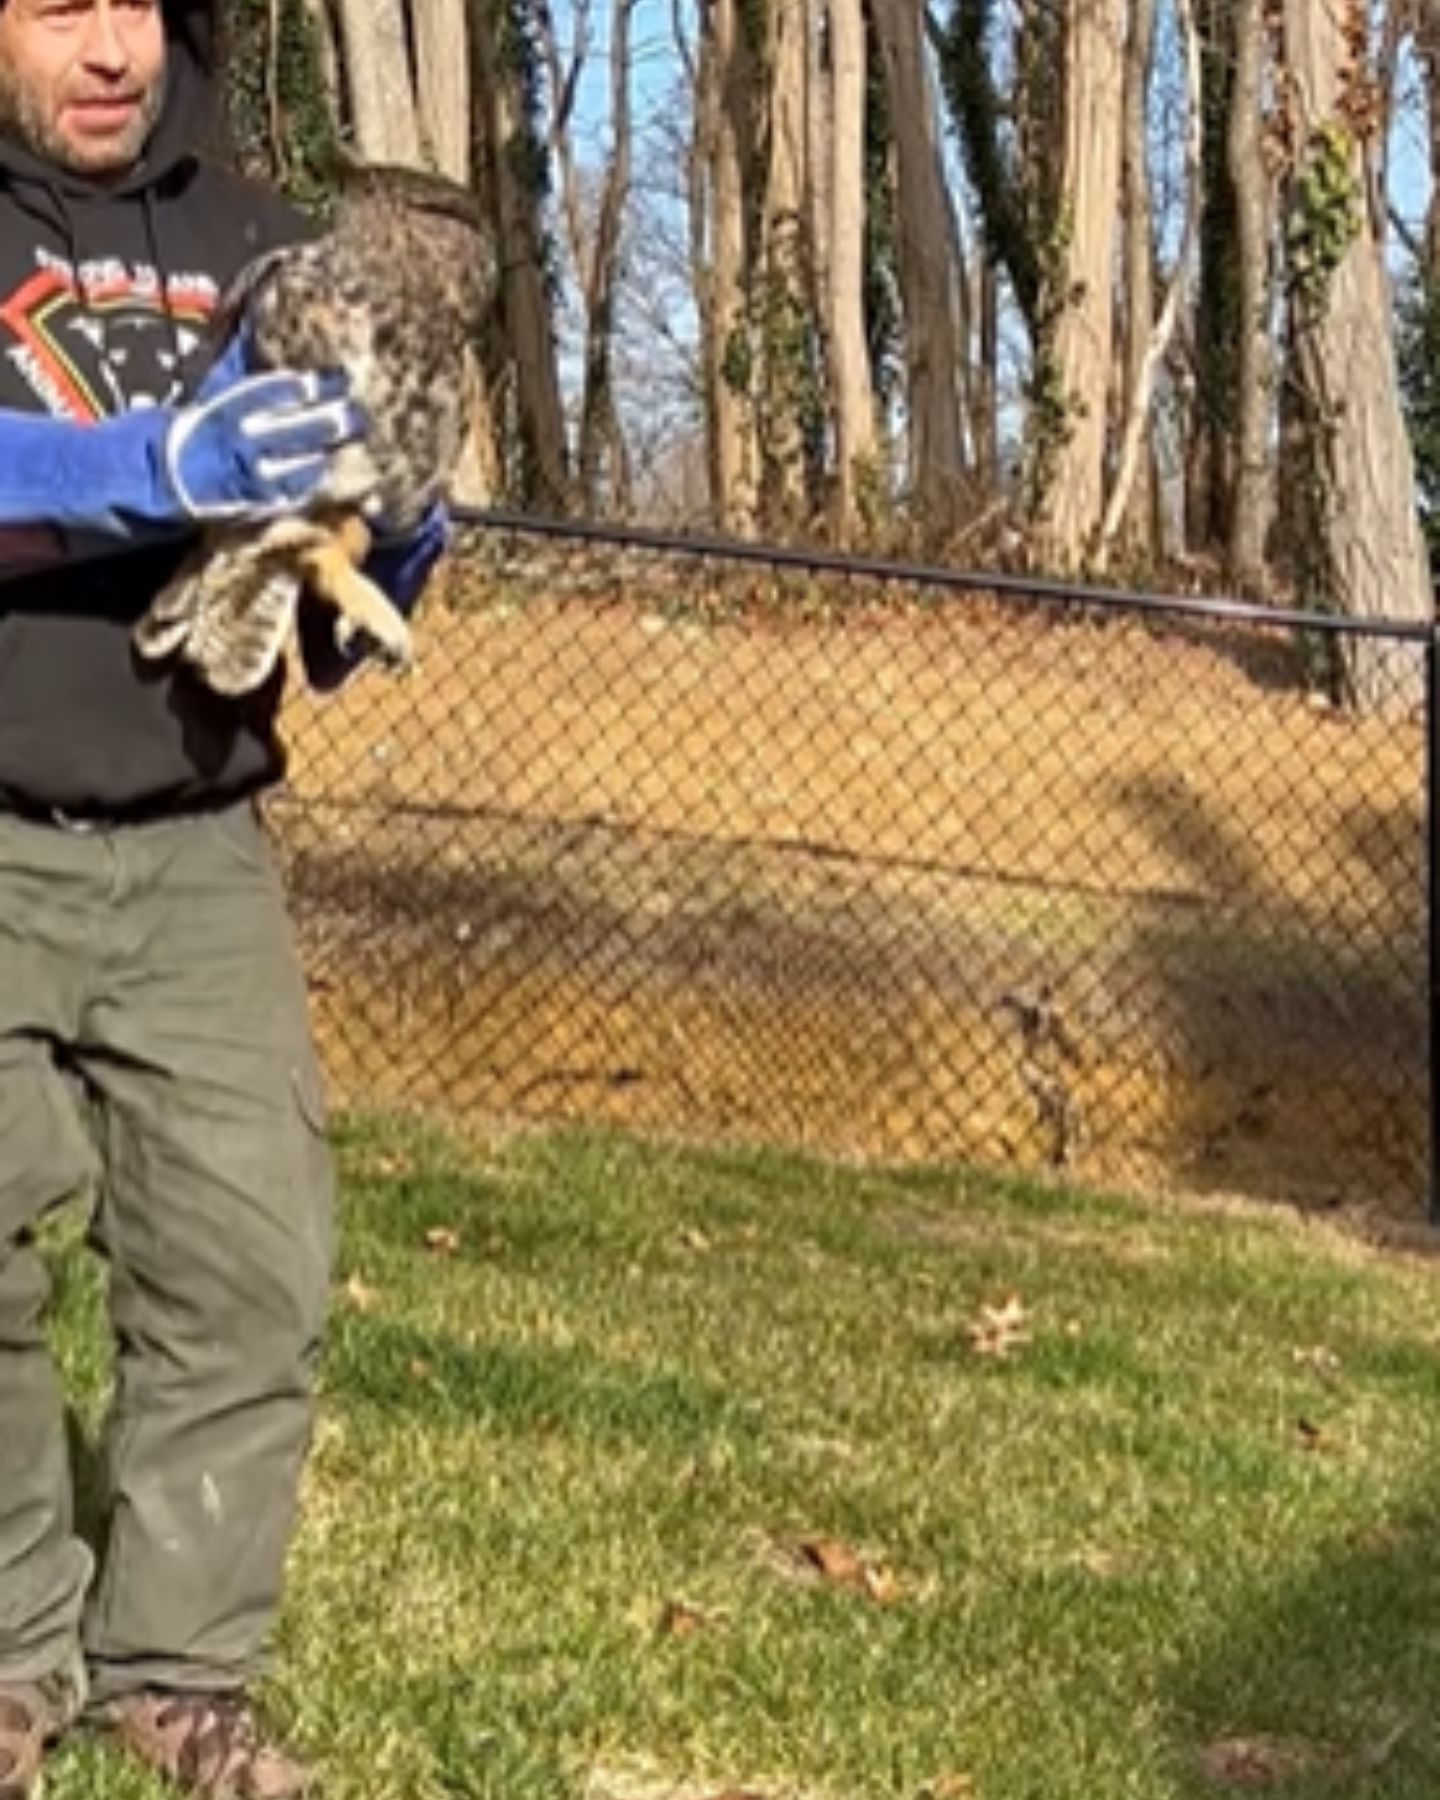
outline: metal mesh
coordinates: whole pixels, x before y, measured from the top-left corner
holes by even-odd
[[[1396,702],[1357,718],[1306,691],[1303,645],[1283,631],[800,576],[489,534],[469,537],[422,629],[422,668],[406,681],[367,676],[336,699],[292,706],[293,781],[271,810],[288,865],[323,1047],[342,1102],[438,1109],[454,1119],[598,1119],[669,1134],[778,1143],[886,1158],[957,1158],[1131,1180],[1415,1202],[1423,1187],[1427,1136],[1423,747],[1418,643],[1382,644]]]

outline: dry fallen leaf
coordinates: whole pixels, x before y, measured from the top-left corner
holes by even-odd
[[[1308,1418],[1302,1416],[1296,1419],[1296,1432],[1301,1447],[1308,1451],[1323,1453],[1337,1453],[1341,1446],[1334,1434]]]
[[[1075,1562],[1088,1573],[1100,1579],[1114,1579],[1126,1573],[1132,1565],[1132,1559],[1127,1553],[1096,1545],[1086,1545],[1076,1553]]]
[[[800,1541],[797,1546],[800,1556],[828,1580],[841,1584],[852,1582],[858,1578],[862,1565],[861,1560],[851,1549],[838,1540],[827,1538],[813,1538]]]
[[[1003,1359],[1013,1350],[1029,1341],[1028,1313],[1019,1296],[1012,1293],[997,1305],[983,1304],[975,1318],[967,1328],[967,1336],[972,1349],[980,1355]]]
[[[365,1312],[372,1310],[378,1304],[380,1297],[379,1291],[367,1284],[358,1273],[352,1273],[345,1285],[344,1294],[347,1303],[358,1311]]]
[[[411,1359],[408,1365],[408,1372],[412,1379],[418,1382],[428,1381],[433,1374],[433,1366],[424,1358],[416,1357]]]
[[[358,1159],[359,1173],[366,1176],[377,1176],[388,1179],[414,1173],[414,1161],[408,1154],[389,1150],[381,1150],[361,1154]]]
[[[868,1560],[838,1540],[823,1537],[800,1540],[795,1547],[801,1562],[832,1584],[854,1588],[878,1604],[889,1604],[898,1596],[899,1584],[893,1572],[886,1565]]]
[[[684,1229],[679,1235],[678,1241],[681,1248],[698,1253],[706,1252],[712,1248],[712,1241],[704,1231],[697,1227],[692,1226]]]
[[[1200,1769],[1208,1779],[1220,1785],[1260,1788],[1290,1781],[1299,1776],[1324,1769],[1330,1760],[1320,1748],[1299,1740],[1254,1736],[1220,1740],[1206,1747],[1200,1754]]]
[[[1292,1360],[1297,1367],[1307,1369],[1319,1379],[1327,1383],[1333,1383],[1339,1375],[1341,1368],[1340,1358],[1333,1352],[1323,1346],[1315,1346],[1307,1348],[1297,1348],[1292,1351]]]
[[[872,1565],[866,1564],[862,1572],[861,1585],[867,1597],[879,1605],[889,1605],[899,1597],[899,1582],[893,1571],[885,1565]]]
[[[717,1788],[702,1780],[688,1780],[666,1775],[645,1762],[634,1764],[591,1769],[585,1784],[583,1800],[805,1800],[798,1791],[787,1784],[773,1784],[767,1779],[763,1786],[730,1785]]]
[[[921,1791],[920,1800],[975,1800],[976,1790],[972,1776],[962,1772],[947,1772],[933,1778],[926,1783]]]
[[[662,1607],[657,1628],[661,1635],[674,1638],[685,1638],[693,1635],[705,1627],[710,1621],[706,1613],[700,1608],[682,1600],[669,1600]]]
[[[425,1231],[424,1241],[426,1248],[438,1254],[453,1255],[459,1251],[461,1242],[459,1233],[450,1226],[434,1226]]]

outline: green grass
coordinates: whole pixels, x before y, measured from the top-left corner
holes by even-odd
[[[353,1125],[342,1134],[344,1234],[319,1427],[269,1700],[340,1797],[635,1800],[672,1792],[776,1800],[1178,1800],[1220,1792],[1203,1759],[1217,1741],[1251,1739],[1276,1795],[1433,1799],[1440,1790],[1440,1331],[1436,1272],[1286,1216],[1138,1203],[949,1171],[876,1173],[775,1155],[662,1150],[611,1137],[539,1136],[473,1152],[414,1128]],[[58,1243],[57,1341],[90,1418],[105,1378],[91,1343],[99,1286],[70,1239]],[[59,1753],[47,1800],[148,1800],[157,1791],[84,1740]],[[1027,1307],[1031,1337],[1002,1360],[976,1354],[967,1331],[981,1305],[1015,1292]],[[896,1585],[884,1599],[798,1567],[796,1544],[831,1538]],[[696,1610],[693,1630],[663,1628],[674,1602]]]

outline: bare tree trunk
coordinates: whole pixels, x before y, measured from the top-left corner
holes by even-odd
[[[926,59],[920,7],[912,0],[873,0],[872,17],[884,67],[896,156],[898,275],[905,317],[905,349],[910,481],[925,528],[943,539],[952,533],[962,517],[966,463],[962,423],[955,267],[952,263],[946,185],[932,82]]]
[[[523,460],[520,483],[524,500],[548,510],[563,509],[569,501],[566,440],[550,300],[546,290],[539,192],[525,176],[534,159],[519,153],[531,133],[516,68],[499,54],[501,23],[497,11],[507,0],[471,0],[474,112],[472,121],[478,133],[477,155],[496,218],[502,275],[501,308],[507,347],[515,369],[516,405]]]
[[[1237,60],[1237,15],[1234,0],[1197,0],[1196,12],[1202,38],[1204,186],[1200,262],[1191,335],[1191,402],[1185,440],[1185,546],[1203,556],[1223,555],[1231,539],[1235,481],[1238,345],[1241,329],[1236,269],[1237,209],[1227,141]]]
[[[1122,82],[1126,0],[1075,0],[1067,22],[1065,70],[1065,147],[1062,161],[1064,205],[1069,226],[1060,291],[1064,298],[1055,333],[1056,374],[1065,410],[1064,431],[1056,449],[1038,520],[1038,548],[1045,565],[1064,572],[1081,567],[1092,549],[1103,515],[1108,398],[1113,362],[1114,270],[1117,190],[1120,176]]]
[[[987,259],[978,264],[975,280],[978,327],[978,356],[972,385],[974,422],[972,429],[978,471],[987,492],[998,492],[1001,460],[999,403],[1000,381],[1000,304],[996,266]]]
[[[1424,76],[1427,103],[1429,196],[1426,218],[1425,255],[1426,268],[1432,279],[1440,279],[1440,6],[1421,4],[1415,30],[1416,45]]]
[[[875,406],[864,321],[865,136],[866,41],[862,0],[830,0],[831,148],[827,312],[830,385],[835,425],[835,532],[843,542],[853,536],[865,487],[876,480]]]
[[[602,480],[607,474],[611,506],[623,513],[629,505],[628,460],[612,383],[620,245],[631,178],[632,140],[630,97],[631,27],[635,0],[612,0],[610,63],[611,87],[611,146],[585,278],[586,342],[578,459],[581,485],[587,511],[600,510]]]
[[[420,138],[408,45],[404,0],[337,0],[337,20],[356,151],[363,160],[416,166],[420,165]]]
[[[568,64],[564,61],[549,6],[542,9],[538,23],[540,40],[551,96],[548,118],[548,150],[559,184],[559,209],[568,251],[577,279],[583,283],[587,257],[587,238],[579,168],[575,154],[571,125],[587,59],[590,30],[589,0],[575,0],[571,6],[572,50]]]
[[[1097,567],[1103,568],[1129,508],[1142,465],[1149,462],[1149,421],[1156,382],[1173,340],[1198,235],[1202,195],[1202,139],[1201,110],[1203,99],[1200,45],[1190,0],[1175,0],[1186,68],[1187,117],[1185,167],[1186,180],[1185,217],[1175,268],[1159,316],[1140,349],[1135,369],[1127,372],[1127,412],[1122,431],[1116,472],[1100,532],[1095,558]],[[1147,497],[1153,520],[1154,490],[1152,483]]]
[[[813,285],[812,306],[817,317],[828,319],[828,298],[832,268],[831,219],[835,204],[836,106],[829,0],[814,0],[816,11],[807,35],[806,115],[806,165],[808,170],[806,228],[810,251],[810,273]],[[863,134],[860,140],[863,167]],[[863,133],[863,103],[860,124]]]
[[[470,173],[470,64],[465,0],[410,0],[415,52],[419,137],[429,162],[437,172],[461,184],[468,184]]]
[[[767,97],[769,153],[760,231],[760,338],[762,365],[758,393],[763,478],[762,511],[767,529],[785,532],[810,523],[812,512],[806,454],[809,421],[817,407],[815,356],[808,300],[811,290],[806,225],[808,176],[808,0],[770,0]]]
[[[960,209],[953,189],[946,189],[945,214],[949,262],[953,270],[956,343],[956,365],[962,433],[962,461],[979,492],[987,491],[993,480],[996,465],[988,457],[988,425],[980,398],[984,383],[975,366],[976,299]]]
[[[691,187],[692,260],[701,321],[707,455],[713,516],[720,529],[745,536],[755,530],[758,505],[758,459],[753,410],[754,362],[749,321],[744,169],[746,155],[752,151],[753,85],[749,56],[742,40],[737,0],[713,0],[706,13],[699,58]]]
[[[304,9],[315,46],[324,95],[331,118],[339,121],[342,87],[341,63],[334,16],[328,0],[304,0]]]
[[[1401,56],[1407,38],[1414,30],[1413,14],[1428,7],[1428,0],[1380,0],[1374,89],[1377,114],[1371,153],[1367,160],[1370,179],[1370,203],[1374,211],[1377,232],[1383,235],[1388,230],[1387,207],[1391,178],[1391,154]]]
[[[1153,446],[1148,421],[1150,394],[1145,388],[1146,370],[1156,311],[1154,268],[1155,252],[1148,142],[1148,99],[1155,38],[1155,0],[1131,0],[1130,32],[1126,48],[1122,166],[1124,300],[1122,401],[1124,418],[1145,418],[1121,534],[1126,552],[1144,565],[1154,560],[1155,474]]]
[[[1349,616],[1427,619],[1433,611],[1427,560],[1418,520],[1412,455],[1400,404],[1387,276],[1366,187],[1364,151],[1367,24],[1364,0],[1338,0],[1318,8],[1311,0],[1285,0],[1286,55],[1294,93],[1301,161],[1290,221],[1292,299],[1297,309],[1296,378],[1302,385],[1323,558],[1320,592],[1310,596]],[[1356,642],[1346,660],[1350,697],[1363,706],[1418,698],[1418,662],[1400,646]],[[1314,214],[1315,175],[1324,175],[1329,215],[1321,222]]]
[[[1242,592],[1260,594],[1267,586],[1267,542],[1274,501],[1273,461],[1270,446],[1274,390],[1274,354],[1272,328],[1271,245],[1274,213],[1272,183],[1261,138],[1265,44],[1265,0],[1236,0],[1236,64],[1228,132],[1228,158],[1236,205],[1236,254],[1240,329],[1237,353],[1236,438],[1236,480],[1228,557],[1231,582]]]

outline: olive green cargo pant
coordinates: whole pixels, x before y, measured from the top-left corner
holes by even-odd
[[[310,1382],[327,1290],[331,1241],[331,1187],[320,1090],[291,933],[265,835],[250,806],[120,829],[83,831],[0,816],[0,1682],[73,1670],[81,1646],[95,1702],[140,1686],[233,1687],[253,1673],[274,1616],[311,1418]],[[48,1283],[31,1231],[43,1213],[87,1186],[96,1195],[92,1238],[108,1261],[117,1391],[104,1445],[106,1523],[97,1563],[76,1535],[61,1397],[41,1333]]]

